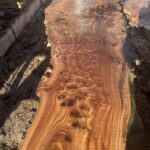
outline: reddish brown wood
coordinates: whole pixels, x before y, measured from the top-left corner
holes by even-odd
[[[125,37],[122,32],[124,25],[123,17],[119,7],[117,1],[103,0],[54,0],[52,4],[46,9],[46,24],[49,40],[52,44],[52,60],[54,67],[53,73],[50,79],[43,84],[39,89],[41,96],[41,104],[38,112],[30,130],[27,135],[23,145],[22,150],[124,150],[130,114],[130,100],[128,78],[129,70],[123,56],[123,43],[122,41]]]

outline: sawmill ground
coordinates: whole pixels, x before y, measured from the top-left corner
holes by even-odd
[[[31,124],[35,113],[38,107],[39,99],[36,95],[36,90],[40,82],[42,82],[46,78],[50,78],[52,66],[49,62],[50,58],[50,47],[47,43],[47,37],[45,33],[44,18],[44,8],[41,8],[32,20],[25,28],[20,35],[16,42],[12,45],[8,51],[5,56],[0,58],[0,119],[0,150],[18,149],[23,140],[27,130]]]

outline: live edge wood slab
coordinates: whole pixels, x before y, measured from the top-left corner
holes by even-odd
[[[38,90],[40,94],[41,100],[40,107],[29,131],[21,148],[23,150],[125,150],[126,139],[131,111],[131,106],[128,79],[129,73],[129,69],[124,58],[123,49],[123,40],[125,40],[125,36],[122,29],[125,25],[118,0],[60,0],[54,0],[51,5],[47,8],[45,21],[48,34],[48,39],[52,44],[52,61],[54,68],[51,78],[41,85]]]

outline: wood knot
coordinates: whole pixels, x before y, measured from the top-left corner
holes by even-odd
[[[58,96],[58,100],[63,99],[67,98],[66,97],[66,95],[62,94]]]
[[[71,99],[70,99],[67,104],[68,107],[70,107],[74,105],[75,103],[75,101]]]
[[[70,116],[74,118],[79,118],[80,117],[80,113],[78,111],[74,110],[73,109],[70,113]]]
[[[81,128],[81,126],[79,122],[74,122],[73,121],[72,126],[76,128]]]
[[[66,102],[62,102],[61,105],[62,107],[63,105],[63,107],[67,105],[67,103]]]
[[[66,135],[65,137],[65,141],[70,142],[72,142],[72,138],[71,135]]]

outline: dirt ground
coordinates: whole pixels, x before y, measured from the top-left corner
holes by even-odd
[[[18,149],[23,140],[27,130],[31,124],[35,113],[38,107],[39,99],[36,95],[36,90],[40,82],[50,77],[52,71],[52,67],[49,62],[50,58],[50,46],[47,42],[47,37],[45,33],[44,20],[44,8],[41,8],[37,14],[34,18],[26,27],[21,34],[17,40],[11,47],[6,54],[4,58],[0,58],[0,119],[0,150],[11,149]]]
[[[134,73],[136,77],[134,81],[135,99],[134,98],[135,101],[136,109],[141,121],[141,125],[138,123],[140,122],[135,119],[134,118],[134,122],[128,135],[127,145],[127,150],[134,150],[132,149],[141,150],[149,150],[150,148],[150,142],[149,144],[150,138],[150,77],[150,51],[149,53],[150,45],[150,31],[146,29],[142,28],[132,28],[132,26],[129,30],[128,39],[131,45],[131,51],[135,53],[138,57],[138,62],[139,62],[134,68]]]

